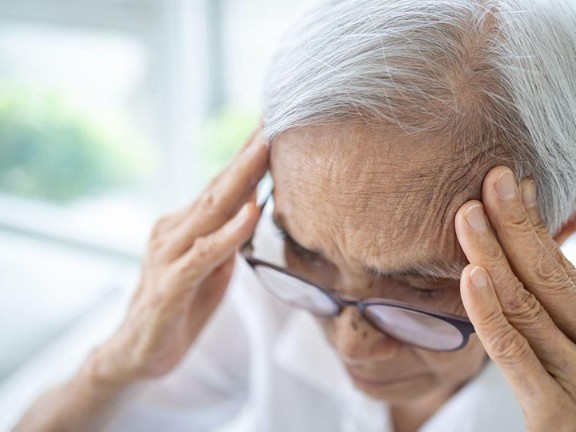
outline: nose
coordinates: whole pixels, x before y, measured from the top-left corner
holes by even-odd
[[[329,333],[333,344],[342,360],[347,364],[351,366],[356,365],[370,361],[380,361],[389,360],[395,357],[402,345],[399,341],[377,330],[364,319],[356,307],[345,307],[339,315],[331,320]]]

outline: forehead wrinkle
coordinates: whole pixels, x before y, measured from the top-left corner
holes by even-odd
[[[414,172],[422,180],[434,177],[435,169],[431,167],[429,155],[418,151],[413,152],[408,159],[398,153],[398,146],[382,144],[376,136],[382,135],[382,130],[371,131],[353,124],[349,124],[345,126],[334,126],[326,133],[323,128],[303,128],[293,133],[284,133],[285,141],[281,147],[295,147],[297,152],[291,152],[290,156],[283,159],[282,163],[293,169],[300,170],[304,169],[321,177],[314,180],[325,192],[337,185],[345,185],[339,190],[342,195],[362,191],[364,187],[372,183],[377,187],[382,185],[382,179],[393,178],[395,184],[408,185],[418,185],[414,178]],[[353,179],[362,179],[365,183],[349,191]],[[365,159],[369,156],[370,163],[349,163]],[[272,146],[273,154],[279,146]],[[443,160],[438,159],[438,164],[442,164]],[[413,141],[418,141],[416,137],[412,137]],[[359,144],[349,144],[355,141]],[[408,174],[403,173],[408,170]]]
[[[457,239],[454,227],[454,218],[460,206],[465,202],[473,198],[480,199],[483,179],[485,175],[496,163],[493,156],[490,152],[478,152],[472,157],[468,154],[465,163],[458,157],[452,158],[452,163],[446,164],[440,172],[437,180],[431,183],[430,193],[424,196],[424,201],[420,210],[427,209],[427,223],[420,224],[419,229],[408,230],[411,234],[410,242],[414,248],[418,248],[419,244],[425,244],[430,241],[431,237],[435,239],[433,244],[440,245],[446,257],[453,257],[449,260],[440,260],[441,265],[455,263],[449,273],[456,275],[468,262]],[[398,253],[403,254],[409,253],[406,249],[399,248]],[[406,260],[411,257],[405,256]]]
[[[459,254],[445,250],[443,254],[436,254],[434,250],[427,249],[421,254],[410,254],[410,250],[405,250],[401,253],[394,253],[394,259],[388,259],[382,260],[382,254],[389,255],[390,250],[386,251],[375,240],[373,235],[369,236],[366,242],[362,242],[360,237],[351,229],[347,229],[346,224],[338,229],[333,229],[338,225],[324,224],[318,227],[323,234],[319,237],[324,240],[323,244],[328,246],[323,248],[327,253],[329,259],[335,255],[346,261],[348,267],[369,276],[376,277],[384,277],[401,278],[410,276],[425,278],[442,278],[458,280],[462,270],[468,263],[464,254]]]
[[[451,163],[445,165],[443,170],[440,172],[439,181],[431,184],[433,187],[427,198],[428,201],[432,201],[437,200],[436,211],[439,215],[440,226],[447,227],[442,232],[455,234],[453,225],[456,213],[461,206],[467,201],[474,199],[481,200],[482,188],[483,179],[489,170],[497,164],[491,151],[495,149],[489,149],[489,151],[475,151],[472,155],[469,149],[465,149],[465,151],[452,159]]]
[[[416,200],[420,197],[426,196],[431,192],[430,187],[430,181],[432,176],[421,175],[417,177],[405,175],[397,175],[393,178],[390,178],[390,173],[383,171],[372,173],[372,178],[364,180],[348,181],[338,191],[332,198],[335,205],[347,208],[348,207],[360,206],[363,209],[367,210],[371,208],[377,209],[387,202],[393,202],[397,201],[408,202]],[[382,179],[388,177],[386,184]]]
[[[397,167],[395,163],[384,161],[375,170],[373,164],[345,164],[338,170],[338,161],[334,163],[336,174],[329,177],[325,177],[318,183],[309,185],[324,197],[327,204],[348,211],[356,217],[364,217],[371,211],[381,212],[383,206],[387,206],[389,211],[395,209],[399,210],[407,208],[411,212],[427,197],[433,192],[432,185],[438,181],[437,175],[438,169],[436,165],[429,162],[424,166],[408,161],[402,170],[390,169],[391,166]],[[418,165],[411,170],[407,165]],[[397,217],[402,218],[406,216],[402,214]],[[387,214],[389,218],[394,216]]]
[[[329,181],[309,184],[312,194],[323,197],[321,204],[307,200],[303,207],[314,208],[315,215],[322,209],[323,228],[332,231],[324,240],[329,237],[334,240],[333,246],[343,255],[360,248],[355,255],[380,255],[381,249],[378,232],[383,224],[390,238],[390,226],[394,230],[392,242],[387,242],[388,252],[406,252],[407,243],[418,244],[430,241],[431,236],[437,239],[443,238],[442,244],[449,247],[445,230],[452,228],[439,220],[440,209],[447,208],[447,195],[439,192],[446,189],[454,175],[448,170],[440,177],[431,175],[432,169],[395,177],[408,179],[404,181],[395,180],[395,185],[403,185],[398,191],[384,188],[380,180],[350,182],[346,185],[335,185]],[[410,239],[406,238],[403,233],[410,233]],[[339,219],[331,217],[338,213]],[[376,175],[387,175],[384,171]],[[375,217],[379,212],[381,216]]]
[[[445,166],[433,182],[425,182],[419,190],[418,196],[403,197],[396,207],[396,214],[391,214],[390,222],[386,225],[394,231],[379,237],[373,218],[369,215],[357,222],[356,236],[364,231],[368,240],[360,248],[353,239],[347,248],[354,250],[357,262],[363,261],[368,257],[377,262],[374,258],[392,254],[396,255],[396,262],[407,262],[412,263],[416,260],[423,260],[439,269],[453,262],[456,267],[444,272],[454,277],[467,262],[459,246],[453,225],[453,220],[457,210],[464,201],[469,198],[469,185],[468,176],[469,168],[453,163]],[[443,257],[437,256],[426,259],[418,254],[431,245],[438,245]],[[379,240],[383,238],[389,241],[385,245]],[[433,264],[441,261],[442,265]]]
[[[465,263],[465,259],[454,234],[453,218],[459,205],[479,191],[481,184],[480,174],[487,171],[482,164],[476,163],[476,157],[466,158],[455,149],[445,152],[433,152],[432,156],[441,155],[431,165],[429,152],[415,150],[408,154],[403,165],[394,161],[397,145],[384,146],[385,151],[368,154],[359,150],[360,145],[342,146],[342,136],[329,132],[318,137],[325,139],[320,147],[296,142],[297,151],[283,157],[282,164],[304,175],[288,176],[289,186],[282,188],[294,205],[294,216],[313,216],[314,220],[300,220],[306,247],[311,241],[329,249],[331,254],[357,260],[358,265],[365,264],[366,258],[389,267],[399,267],[407,263],[424,262],[433,257],[429,250],[437,245],[442,245],[436,256],[454,257],[453,262]],[[384,223],[388,232],[384,235],[378,233]],[[331,148],[319,150],[328,141],[332,142]],[[427,244],[426,251],[421,251],[423,242]],[[382,254],[389,255],[382,264]],[[367,163],[357,163],[370,157]]]
[[[340,225],[332,216],[332,212],[318,212],[319,208],[322,207],[323,203],[308,199],[298,201],[298,206],[284,206],[282,201],[286,198],[289,202],[292,200],[290,191],[284,191],[289,196],[281,195],[275,192],[275,214],[280,224],[295,241],[308,250],[317,252],[326,258],[330,259],[335,248],[335,244],[334,240],[337,236],[338,232],[329,227],[339,227]],[[313,215],[313,217],[301,218],[302,215]],[[315,209],[311,212],[309,209]]]

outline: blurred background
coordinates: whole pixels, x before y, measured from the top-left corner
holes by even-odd
[[[189,203],[243,142],[259,118],[261,87],[266,68],[280,36],[311,2],[303,0],[0,0],[0,430],[4,430],[43,388],[64,378],[96,342],[103,339],[119,322],[137,277],[149,230],[157,217]]]
[[[83,325],[100,326],[112,325],[107,311],[132,291],[150,227],[158,216],[188,203],[233,154],[258,120],[262,78],[279,37],[302,10],[303,0],[0,0],[0,406],[11,385],[24,386],[16,378],[57,344]]]

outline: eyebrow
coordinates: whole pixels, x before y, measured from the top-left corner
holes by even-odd
[[[459,266],[452,265],[434,260],[433,261],[425,262],[394,270],[383,270],[373,267],[367,267],[366,271],[374,276],[383,278],[387,277],[400,279],[408,277],[411,277],[419,279],[448,279],[459,280],[462,270]]]
[[[290,243],[297,248],[301,250],[311,257],[315,257],[320,258],[327,260],[325,256],[321,251],[313,250],[305,247],[295,240],[291,234],[288,231],[284,224],[280,221],[273,217],[273,222],[276,227],[281,233],[284,238]]]
[[[402,279],[410,277],[420,279],[448,279],[459,280],[462,270],[461,266],[456,265],[439,260],[432,260],[407,266],[392,270],[388,269],[381,269],[371,266],[364,266],[363,270],[367,274],[380,278],[389,278]],[[329,261],[322,251],[310,249],[297,242],[284,225],[281,220],[273,218],[273,222],[276,227],[290,243],[310,256],[320,258]]]

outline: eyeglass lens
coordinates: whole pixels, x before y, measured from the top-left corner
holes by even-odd
[[[439,318],[416,311],[385,305],[371,305],[366,308],[365,313],[374,325],[396,339],[428,349],[439,350],[452,350],[457,348],[462,345],[463,341],[462,333],[453,325]]]
[[[430,350],[447,351],[455,349],[461,346],[463,342],[462,333],[453,325],[439,318],[420,312],[402,308],[397,306],[375,304],[365,307],[364,316],[377,328],[396,339]],[[328,317],[336,314],[339,309],[339,305],[325,293],[316,287],[288,274],[264,265],[256,265],[255,270],[264,286],[277,297],[290,305],[307,310],[317,316]]]
[[[305,309],[319,316],[330,316],[336,314],[340,306],[324,293],[315,287],[285,273],[273,269],[273,268],[259,265],[254,269],[267,289],[283,301],[293,306]]]

